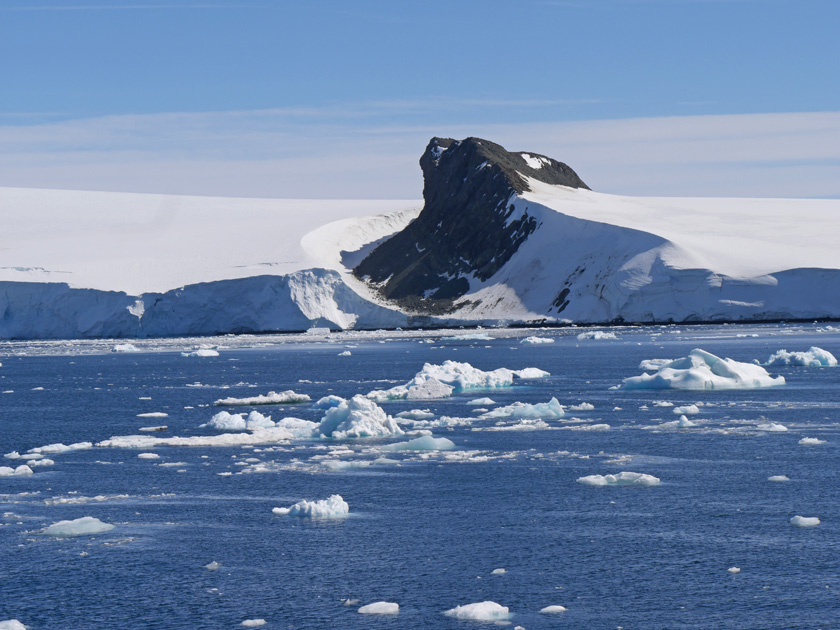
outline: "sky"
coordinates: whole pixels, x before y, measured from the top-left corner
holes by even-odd
[[[513,150],[539,152],[570,164],[593,190],[618,194],[669,196],[840,197],[840,2],[833,0],[428,0],[422,2],[314,0],[0,0],[0,186],[9,186],[254,197],[388,199],[419,199],[423,180],[417,161],[431,137],[483,137]]]

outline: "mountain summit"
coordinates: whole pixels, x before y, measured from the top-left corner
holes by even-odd
[[[533,153],[509,152],[499,145],[489,141],[472,137],[462,140],[434,137],[429,143],[420,160],[424,181],[424,208],[418,217],[402,231],[379,245],[354,270],[354,275],[377,285],[383,296],[410,310],[439,313],[448,311],[453,301],[470,291],[469,276],[480,281],[489,279],[507,262],[538,225],[534,217],[517,209],[516,197],[530,190],[529,179],[547,184],[590,189],[570,167],[551,158]]]

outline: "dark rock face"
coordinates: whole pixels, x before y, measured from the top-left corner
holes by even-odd
[[[454,301],[469,291],[468,275],[485,281],[498,271],[537,227],[536,219],[526,214],[511,219],[517,208],[510,202],[512,195],[528,190],[524,175],[549,184],[589,189],[570,167],[545,156],[509,152],[499,145],[475,137],[460,141],[444,138],[433,138],[420,159],[424,180],[424,208],[415,221],[371,252],[354,270],[355,276],[379,284],[383,296],[398,302],[403,309],[433,314],[446,313]]]

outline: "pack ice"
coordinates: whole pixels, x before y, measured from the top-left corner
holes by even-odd
[[[695,349],[690,352],[688,356],[655,366],[657,371],[624,379],[622,386],[627,389],[672,389],[705,390],[748,389],[779,386],[786,382],[783,376],[772,378],[763,367],[730,359],[723,359],[701,349]]]

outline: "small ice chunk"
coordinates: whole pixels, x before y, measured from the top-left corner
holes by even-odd
[[[544,370],[538,368],[530,367],[512,371],[514,376],[521,379],[537,379],[549,377],[550,373]]]
[[[52,466],[55,464],[54,460],[46,458],[41,458],[39,459],[35,459],[27,461],[27,466],[32,467],[45,467]]]
[[[826,443],[826,441],[818,438],[805,437],[799,440],[798,444],[803,445],[817,445]]]
[[[115,344],[112,348],[112,352],[139,352],[138,348],[136,348],[133,344],[129,343],[125,343],[123,344]]]
[[[247,619],[242,621],[240,625],[247,627],[261,627],[267,623],[265,619],[259,618],[253,619]]]
[[[489,341],[494,339],[486,333],[473,333],[471,334],[464,334],[445,337],[442,338],[441,341]]]
[[[168,417],[168,413],[162,412],[148,412],[146,413],[141,413],[136,415],[136,417],[143,418],[161,418]]]
[[[560,418],[564,416],[565,412],[563,407],[556,398],[552,398],[546,403],[542,403],[532,404],[520,402],[516,402],[508,406],[498,408],[483,414],[482,418],[490,419],[499,418],[519,418],[523,419],[530,418],[540,418],[544,419],[549,418]]]
[[[293,404],[309,402],[311,399],[309,395],[297,393],[291,390],[287,390],[280,392],[271,391],[267,394],[250,397],[238,398],[232,397],[216,400],[214,404],[218,406],[243,406],[266,405]]]
[[[387,415],[376,403],[361,395],[356,395],[351,399],[343,402],[337,407],[328,409],[316,431],[320,435],[337,439],[369,437],[384,437],[405,434],[392,417]]]
[[[496,403],[492,399],[487,397],[482,397],[484,398],[479,398],[468,401],[466,404],[471,405],[484,406],[489,405],[493,405]]]
[[[204,565],[204,568],[209,571],[217,571],[220,567],[221,565],[222,564],[216,561],[212,561],[206,565]]]
[[[737,574],[741,572],[741,569],[738,567],[731,567],[726,570],[731,574]]]
[[[426,420],[434,418],[436,415],[429,410],[411,409],[413,410],[403,411],[396,414],[396,417],[411,420]]]
[[[349,350],[345,350],[338,354],[338,356],[343,357],[351,356],[352,354]]]
[[[698,406],[693,404],[684,406],[674,407],[672,410],[673,413],[679,415],[695,415],[700,413]]]
[[[168,429],[168,425],[160,425],[156,426],[139,427],[138,431],[145,432],[157,432],[164,431]]]
[[[399,604],[390,602],[381,601],[368,604],[363,606],[358,609],[358,612],[362,614],[391,615],[395,615],[399,613]]]
[[[629,472],[624,471],[617,474],[599,475],[591,475],[578,478],[576,482],[586,485],[599,487],[608,486],[652,486],[660,484],[660,479],[648,474]]]
[[[550,344],[555,342],[554,338],[535,336],[530,336],[525,338],[520,341],[521,344],[530,344],[534,345],[543,344]]]
[[[200,348],[193,351],[183,352],[180,354],[184,357],[215,357],[219,356],[219,352],[217,350],[210,348]]]
[[[808,351],[800,352],[789,352],[785,350],[780,350],[771,355],[764,365],[771,366],[780,366],[825,367],[830,367],[837,366],[838,362],[836,358],[832,353],[817,347],[811,347]]]
[[[797,527],[801,527],[805,528],[810,527],[815,527],[819,525],[821,521],[818,517],[805,517],[797,515],[790,519],[791,524]]]
[[[565,607],[561,605],[551,605],[543,608],[538,612],[546,614],[552,614],[561,613],[566,611]]]
[[[667,401],[654,401],[652,406],[659,407],[673,407],[674,403]]]
[[[491,575],[503,575],[506,573],[506,569],[502,568],[496,568],[498,569],[494,569],[491,573]]]
[[[768,481],[779,483],[787,482],[791,480],[785,475],[774,475],[768,477]]]
[[[79,519],[58,521],[44,529],[43,534],[58,537],[68,537],[101,534],[113,530],[116,526],[104,522],[94,517],[87,516]]]
[[[672,359],[649,359],[647,360],[642,360],[639,365],[639,369],[646,371],[656,371],[665,365],[673,361]]]
[[[568,407],[569,411],[591,411],[595,409],[594,405],[590,403],[586,402],[582,402],[582,403]]]
[[[345,399],[339,396],[333,395],[329,395],[319,399],[319,400],[312,404],[312,408],[324,410],[339,406]]]
[[[11,619],[13,620],[0,621],[0,630],[28,630],[21,622],[16,619]]]
[[[156,453],[150,452],[142,452],[137,455],[138,458],[143,459],[159,459],[160,455]]]
[[[423,436],[408,441],[389,444],[382,447],[383,451],[393,452],[398,451],[430,451],[451,450],[455,449],[455,444],[450,440],[446,438],[434,438],[430,436]]]
[[[601,331],[587,331],[589,332],[584,332],[577,335],[577,340],[614,340],[619,338],[614,334],[616,333]]]
[[[242,414],[231,414],[226,411],[220,411],[213,416],[209,422],[200,426],[214,428],[218,430],[229,431],[256,430],[262,428],[269,428],[277,426],[269,416],[265,416],[256,411],[251,411],[247,417]]]
[[[763,367],[730,359],[722,359],[701,349],[694,349],[685,357],[661,365],[655,373],[648,373],[633,377],[625,378],[621,387],[628,389],[678,389],[701,390],[748,389],[779,386],[785,384],[784,376],[771,377]]]
[[[324,500],[313,501],[303,500],[287,508],[273,508],[272,512],[277,515],[318,519],[343,518],[349,514],[349,506],[340,495],[335,494]]]
[[[33,474],[33,472],[29,465],[20,465],[14,468],[4,466],[0,466],[0,477],[21,476],[29,476]]]
[[[789,431],[787,427],[781,424],[777,423],[764,423],[756,426],[756,430],[771,432],[784,432]]]
[[[485,621],[489,622],[502,621],[508,621],[512,616],[508,607],[505,607],[493,601],[486,601],[458,606],[445,612],[446,615],[457,619],[477,621]]]

